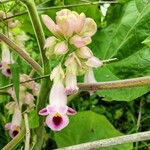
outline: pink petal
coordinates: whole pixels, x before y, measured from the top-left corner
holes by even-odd
[[[66,79],[65,82],[66,86],[66,90],[65,91],[67,95],[69,95],[73,94],[77,92],[79,88],[77,86],[77,79],[76,74],[73,74],[68,72],[66,75]]]
[[[46,108],[44,108],[39,111],[39,115],[44,116],[48,115],[49,114],[49,110]]]
[[[80,33],[80,35],[85,36],[89,36],[89,37],[93,36],[96,32],[97,30],[97,26],[95,22],[92,18],[86,18],[84,25]]]
[[[12,126],[12,123],[7,123],[5,126],[6,131],[7,130],[10,130]]]
[[[54,34],[56,34],[56,25],[54,21],[47,15],[42,15],[42,19],[46,27]]]
[[[77,113],[76,110],[72,109],[74,108],[68,107],[67,114],[68,115],[75,115]]]
[[[86,46],[85,46],[81,48],[77,51],[77,53],[79,56],[80,57],[84,59],[86,59],[92,57],[93,55],[92,51]]]
[[[59,131],[66,127],[68,125],[69,121],[68,116],[66,115],[56,116],[48,115],[46,118],[46,123],[49,128],[51,128],[51,130],[55,131]]]
[[[66,42],[65,41],[61,41],[63,42],[60,42],[55,45],[54,52],[56,55],[62,55],[66,54],[68,50],[68,46]]]
[[[54,48],[54,47],[58,40],[53,36],[52,36],[48,38],[47,38],[45,42],[44,49],[47,48]]]
[[[91,43],[91,38],[89,37],[81,37],[77,35],[73,36],[70,40],[70,43],[74,45],[75,47],[80,48],[85,46]]]
[[[103,62],[96,57],[94,56],[93,56],[87,60],[86,65],[90,67],[99,67],[103,65]]]

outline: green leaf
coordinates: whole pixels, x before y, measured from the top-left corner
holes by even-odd
[[[11,66],[12,80],[15,91],[16,96],[17,100],[19,100],[19,96],[20,84],[20,77],[19,72],[20,74],[19,65],[16,63],[12,64]]]
[[[142,7],[142,11],[138,11],[135,1],[131,1],[124,4],[120,10],[120,5],[110,7],[118,7],[118,12],[120,12],[116,19],[113,20],[113,15],[109,15],[108,19],[110,20],[108,26],[103,29],[96,34],[93,39],[93,43],[90,46],[96,56],[97,56],[101,59],[117,58],[119,60],[116,62],[114,62],[96,70],[96,77],[98,81],[109,81],[116,80],[125,79],[150,75],[150,70],[148,69],[150,66],[150,48],[146,47],[142,42],[144,40],[150,35],[150,3]],[[104,99],[111,100],[121,100],[130,101],[146,93],[150,90],[150,87],[146,86],[142,87],[132,88],[117,90],[98,91],[98,95],[104,96]],[[114,14],[116,11],[116,9],[109,9],[108,14]]]
[[[107,119],[102,115],[100,115],[90,111],[86,111],[88,112],[80,112],[76,115],[70,118],[70,122],[68,126],[60,132],[55,132],[55,139],[58,147],[63,147],[78,144],[93,141],[108,138],[117,136],[122,135],[119,131],[115,129]],[[107,150],[131,150],[132,148],[132,144],[125,144],[116,146],[110,147],[108,147]],[[104,150],[104,148],[100,148],[100,150]]]
[[[39,125],[39,117],[36,111],[37,110],[34,110],[30,112],[29,115],[29,126],[32,130],[32,128],[37,128]]]

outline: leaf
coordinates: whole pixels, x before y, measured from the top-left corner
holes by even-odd
[[[13,85],[14,87],[17,100],[19,100],[19,96],[20,84],[20,77],[19,72],[20,74],[19,65],[16,63],[12,64],[11,65],[12,79]]]
[[[93,43],[90,46],[96,56],[97,56],[101,59],[117,58],[119,61],[109,64],[108,64],[101,68],[95,71],[96,73],[96,77],[98,81],[109,81],[116,80],[125,79],[150,75],[150,70],[148,69],[150,66],[150,48],[147,47],[141,42],[145,39],[150,35],[150,3],[144,6],[141,12],[138,11],[134,0],[124,4],[120,12],[120,8],[119,10],[121,15],[118,15],[118,18],[113,20],[113,15],[110,15],[107,19],[111,20],[110,24],[106,27],[100,31],[99,30],[93,39]],[[143,87],[132,88],[117,90],[99,91],[98,94],[105,97],[103,99],[112,100],[121,100],[130,101],[146,93],[150,90],[150,86],[145,86]],[[115,9],[109,9],[108,14],[114,14]],[[120,7],[119,5],[114,7]],[[115,6],[110,6],[113,7]]]
[[[29,126],[31,129],[36,128],[39,126],[39,116],[37,114],[36,110],[34,110],[30,112],[29,115]]]
[[[107,119],[102,115],[100,115],[90,111],[85,111],[87,112],[79,112],[77,115],[70,118],[70,122],[68,126],[60,132],[55,132],[55,139],[58,147],[63,147],[78,144],[93,141],[108,138],[117,136],[122,135],[119,131],[115,129]],[[131,150],[132,148],[132,144],[125,144],[121,145],[111,147],[108,147],[107,150]],[[100,150],[104,149],[105,148],[100,148]]]

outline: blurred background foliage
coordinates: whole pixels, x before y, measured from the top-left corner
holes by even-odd
[[[116,4],[111,4],[108,9],[105,17],[101,10],[102,4],[93,5],[79,6],[70,7],[69,9],[79,12],[84,12],[89,17],[93,18],[96,22],[98,26],[98,30],[96,34],[93,38],[93,42],[89,45],[96,56],[103,60],[113,58],[117,58],[117,61],[106,64],[101,68],[95,69],[95,74],[97,81],[108,81],[138,77],[150,75],[150,39],[149,41],[150,33],[150,5],[149,0],[118,0]],[[45,149],[49,149],[81,143],[120,135],[123,134],[129,134],[142,131],[148,131],[150,128],[150,86],[143,86],[145,87],[140,87],[121,89],[97,91],[94,95],[90,96],[88,92],[81,92],[69,102],[69,105],[76,109],[79,113],[75,116],[71,117],[69,126],[60,132],[54,133],[47,128],[46,129],[47,133],[45,136]],[[19,29],[11,30],[7,29],[14,34],[24,31],[29,38],[25,43],[25,47],[32,58],[39,62],[40,57],[37,44],[30,20],[25,8],[18,0],[5,3],[0,2],[0,10],[7,12],[11,12],[15,15],[19,15],[13,19],[19,20],[20,24]],[[87,2],[88,1],[76,0],[35,0],[39,15],[44,14],[48,14],[51,18],[55,19],[55,14],[60,8],[56,9],[49,8],[55,6],[73,5]],[[8,97],[0,96],[0,149],[11,140],[4,129],[4,125],[10,118],[5,108],[5,104],[10,100]],[[126,144],[105,149],[116,150],[150,150],[150,142],[138,142],[140,143]],[[20,67],[20,73],[30,74],[31,68],[24,61],[15,54],[14,55]],[[36,114],[32,112],[29,119],[31,120],[31,127],[35,128],[39,121],[32,121],[36,118]],[[0,74],[0,87],[1,87],[11,82],[6,78]],[[43,26],[46,38],[52,34]],[[5,22],[1,21],[0,24],[1,31],[6,28]],[[141,116],[140,124],[138,124],[139,112]],[[23,146],[21,144],[15,149],[19,149]],[[33,77],[37,77],[36,73]],[[96,2],[92,0],[90,2]]]

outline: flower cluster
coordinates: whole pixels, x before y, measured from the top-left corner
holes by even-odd
[[[30,112],[34,106],[34,96],[37,96],[39,92],[40,86],[39,84],[33,81],[29,82],[28,82],[21,84],[20,88],[19,99],[19,104],[16,97],[15,90],[12,88],[7,91],[11,96],[14,101],[7,103],[5,107],[8,109],[9,113],[9,114],[13,114],[12,120],[11,122],[6,124],[5,127],[6,130],[9,130],[9,135],[13,138],[19,133],[21,126],[22,118],[21,109],[23,105],[26,106],[26,112]],[[25,74],[22,74],[20,77],[20,81],[23,82],[29,80],[31,80],[31,78]],[[32,91],[30,94],[29,90]]]
[[[44,108],[38,113],[41,115],[47,115],[46,123],[51,129],[55,131],[59,131],[65,127],[66,127],[69,121],[67,115],[73,115],[77,112],[71,108],[67,106],[67,95],[73,94],[77,92],[79,88],[78,89],[77,82],[77,75],[85,75],[84,82],[89,83],[96,82],[93,71],[93,67],[94,68],[100,67],[103,63],[96,57],[95,57],[90,49],[87,45],[91,43],[91,37],[95,34],[97,30],[97,26],[94,20],[86,17],[84,13],[78,14],[77,12],[66,9],[56,12],[56,24],[48,15],[42,15],[42,19],[44,23],[53,35],[47,38],[45,42],[45,46],[44,47],[46,52],[45,53],[48,59],[58,58],[62,58],[60,63],[52,70],[50,78],[53,82],[52,88],[50,92],[49,101],[49,105],[45,108]]]

